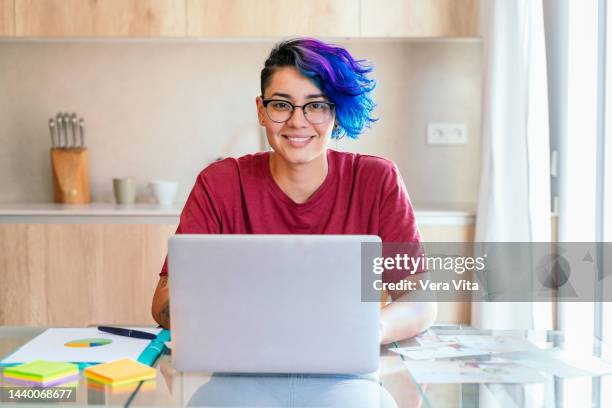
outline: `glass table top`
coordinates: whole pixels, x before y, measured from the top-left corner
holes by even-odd
[[[499,407],[611,407],[612,376],[581,376],[573,378],[561,378],[545,373],[541,382],[533,384],[476,383],[472,384],[452,383],[443,384],[418,383],[403,364],[408,358],[388,350],[392,346],[407,347],[419,345],[413,338],[389,346],[382,346],[379,371],[368,375],[228,375],[209,373],[185,373],[176,371],[172,366],[171,355],[162,355],[156,363],[157,379],[116,388],[90,382],[81,375],[74,389],[76,401],[61,403],[67,406],[101,405],[110,406],[213,406],[217,407],[266,406],[412,407],[460,407],[464,408]],[[557,347],[569,353],[598,355],[605,361],[612,362],[612,352],[607,344],[592,339],[589,344],[569,341],[563,333],[552,331],[506,331],[476,330],[466,326],[433,326],[430,333],[437,336],[472,335],[497,336],[510,336],[526,339],[541,348]],[[0,360],[43,331],[44,328],[22,327],[0,327]],[[493,356],[458,357],[452,360],[475,360],[486,361]],[[15,387],[0,372],[0,387]],[[518,354],[506,354],[504,358],[526,358]],[[5,397],[1,405],[10,404]],[[18,402],[14,406],[25,406]]]
[[[515,338],[525,340],[537,347],[536,351],[518,351],[481,356],[470,356],[447,359],[436,359],[436,361],[480,361],[485,362],[500,359],[521,364],[530,360],[531,371],[535,371],[542,377],[541,381],[534,383],[435,383],[419,382],[411,376],[413,382],[418,389],[423,407],[449,408],[453,407],[509,407],[513,408],[536,407],[564,408],[569,407],[612,407],[612,375],[601,376],[581,375],[565,378],[554,375],[550,372],[558,371],[558,367],[550,371],[544,370],[539,357],[545,351],[558,351],[573,361],[585,360],[595,356],[607,363],[612,362],[612,346],[594,338],[570,337],[559,331],[493,330],[478,330],[470,327],[450,326],[436,326],[430,331],[437,337],[462,336]],[[397,343],[398,348],[418,345],[413,338]],[[403,361],[410,360],[406,357],[400,356]]]

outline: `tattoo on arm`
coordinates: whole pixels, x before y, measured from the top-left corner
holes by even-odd
[[[169,302],[166,302],[162,308],[161,308],[159,316],[160,316],[160,325],[166,328],[170,328],[170,317]]]
[[[167,286],[168,278],[167,276],[161,278],[159,286],[161,290]]]

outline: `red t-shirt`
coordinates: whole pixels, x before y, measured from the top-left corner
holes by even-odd
[[[305,203],[298,204],[286,195],[274,181],[269,168],[269,151],[214,162],[200,173],[182,211],[176,233],[201,234],[354,234],[377,235],[385,242],[420,242],[420,235],[407,191],[395,164],[388,160],[374,156],[343,152],[327,149],[328,173],[323,183]],[[383,281],[397,281],[404,277],[405,273],[400,276],[384,276]],[[160,274],[167,275],[167,258]]]

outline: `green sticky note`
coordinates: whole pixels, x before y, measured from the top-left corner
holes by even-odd
[[[20,379],[44,382],[50,381],[69,376],[77,375],[79,371],[77,364],[58,362],[52,362],[41,360],[38,360],[16,366],[6,367],[4,370],[5,377],[10,377]]]

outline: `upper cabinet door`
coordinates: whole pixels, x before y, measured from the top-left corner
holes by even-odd
[[[15,36],[14,11],[14,0],[0,0],[0,36]]]
[[[235,37],[239,36],[252,37],[299,36],[328,36],[341,37],[346,36],[355,37],[359,36],[359,1],[354,0],[198,0],[187,0],[188,30],[188,35],[193,36],[222,37]]]
[[[479,36],[478,23],[479,16],[478,11],[478,0],[387,0],[383,1],[377,0],[361,0],[361,36],[366,37],[474,37]]]
[[[84,37],[172,37],[189,35],[195,37],[283,37],[296,36],[341,37],[478,37],[478,0],[193,0],[0,0],[0,36],[49,37],[79,36]]]
[[[181,0],[15,0],[16,36],[50,37],[61,36],[131,36],[135,37],[164,36],[184,36],[186,31],[185,26],[185,2]]]

